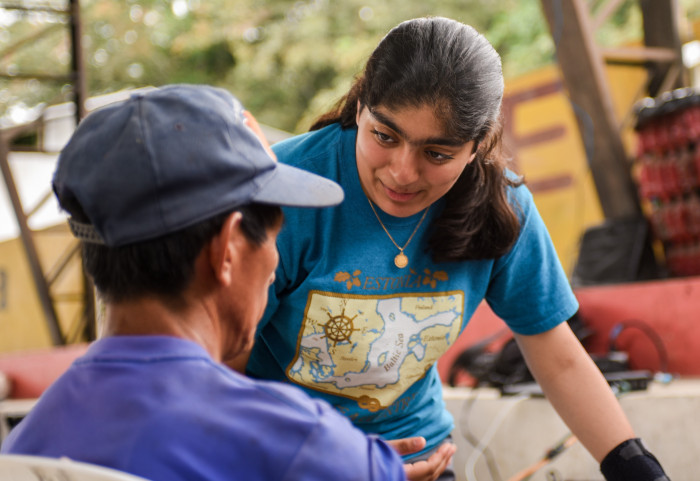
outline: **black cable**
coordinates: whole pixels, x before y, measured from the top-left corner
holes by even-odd
[[[464,349],[454,360],[448,372],[447,381],[451,387],[457,387],[459,373],[465,372],[475,379],[476,385],[471,387],[477,387],[483,380],[479,378],[482,377],[485,369],[490,368],[490,366],[477,366],[475,361],[479,361],[483,356],[487,354],[489,346],[510,331],[506,326],[493,333],[484,337],[477,342]]]
[[[660,372],[668,372],[668,353],[660,336],[654,329],[645,322],[635,319],[622,321],[612,327],[609,336],[609,351],[616,351],[617,349],[616,342],[620,335],[625,329],[632,328],[636,328],[643,332],[652,342],[656,348],[659,359],[659,364]]]

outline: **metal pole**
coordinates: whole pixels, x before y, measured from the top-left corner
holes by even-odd
[[[54,345],[64,345],[65,343],[54,307],[33,239],[32,232],[29,228],[27,221],[8,161],[9,145],[10,140],[0,136],[0,167],[20,230],[21,238],[28,261],[31,273],[37,292],[44,315],[51,339]]]
[[[70,0],[70,17],[72,48],[72,59],[75,109],[76,121],[76,127],[86,115],[85,100],[87,98],[86,73],[82,45],[82,27],[80,11],[80,4],[79,0]],[[85,326],[84,333],[88,341],[96,339],[96,318],[95,307],[96,305],[94,287],[83,267],[83,290]]]
[[[72,50],[72,71],[74,90],[74,100],[76,107],[76,125],[84,118],[86,113],[85,108],[86,91],[85,78],[85,68],[82,50],[82,30],[80,16],[80,9],[79,0],[70,0],[70,26]]]

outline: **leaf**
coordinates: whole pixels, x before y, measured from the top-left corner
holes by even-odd
[[[334,280],[338,282],[342,282],[347,280],[350,279],[350,274],[346,272],[337,272],[335,275]]]
[[[433,274],[433,278],[442,281],[446,281],[449,279],[448,274],[444,271],[435,271]]]

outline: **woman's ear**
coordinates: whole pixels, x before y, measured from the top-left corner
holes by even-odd
[[[471,141],[473,145],[471,147],[472,152],[468,161],[467,164],[470,164],[475,158],[478,152],[479,143],[476,141]]]
[[[240,226],[242,219],[242,214],[237,211],[230,214],[226,219],[220,231],[212,240],[210,244],[209,257],[209,261],[217,281],[225,285],[229,285],[233,278],[233,271],[240,257],[241,239],[243,235]]]

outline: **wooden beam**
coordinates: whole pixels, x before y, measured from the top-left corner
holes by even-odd
[[[79,0],[69,0],[71,14],[70,19],[71,51],[72,51],[72,67],[74,102],[76,106],[75,118],[77,126],[86,114],[85,101],[87,97],[86,76],[86,71],[82,48],[82,27]]]
[[[594,31],[598,29],[616,10],[618,10],[621,5],[625,0],[609,0],[601,7],[592,22],[591,26]]]
[[[601,48],[600,51],[602,56],[606,62],[633,64],[642,65],[650,62],[667,63],[672,63],[679,60],[678,52],[672,48],[654,47],[618,47],[614,48]]]
[[[10,139],[0,135],[0,170],[4,178],[6,186],[20,230],[20,235],[28,261],[30,270],[44,315],[51,339],[54,345],[63,345],[65,342],[45,277],[40,263],[38,253],[33,238],[32,232],[29,228],[26,215],[23,210],[21,202],[8,161]]]
[[[25,73],[17,72],[19,73],[0,72],[0,78],[4,78],[12,80],[33,79],[56,82],[71,82],[73,79],[73,75],[65,74],[55,74],[33,73]]]
[[[659,63],[649,65],[649,96],[654,97],[665,91],[681,87],[684,85],[681,51],[681,43],[678,28],[679,9],[677,0],[639,0],[639,4],[642,11],[644,34],[644,42],[647,47],[657,47],[670,49],[676,52],[676,60],[670,63]],[[673,74],[670,78],[668,73]]]
[[[64,28],[64,26],[60,24],[54,24],[43,28],[30,35],[20,39],[0,52],[0,60],[4,60],[15,53],[26,45],[35,43],[36,41],[53,32]]]
[[[53,7],[49,5],[36,5],[32,6],[24,5],[18,2],[19,3],[7,3],[1,6],[4,10],[14,10],[30,12],[40,12],[51,13],[59,15],[64,15],[70,12],[66,11],[68,10]]]
[[[682,77],[683,71],[681,63],[674,62],[669,68],[666,72],[666,75],[662,79],[660,83],[659,92],[667,92],[679,87],[679,81]]]
[[[579,126],[587,157],[605,218],[619,218],[641,214],[641,209],[631,174],[629,161],[620,134],[600,52],[594,42],[587,4],[582,0],[540,0],[554,40],[558,62],[563,78],[563,83],[568,92]]]

